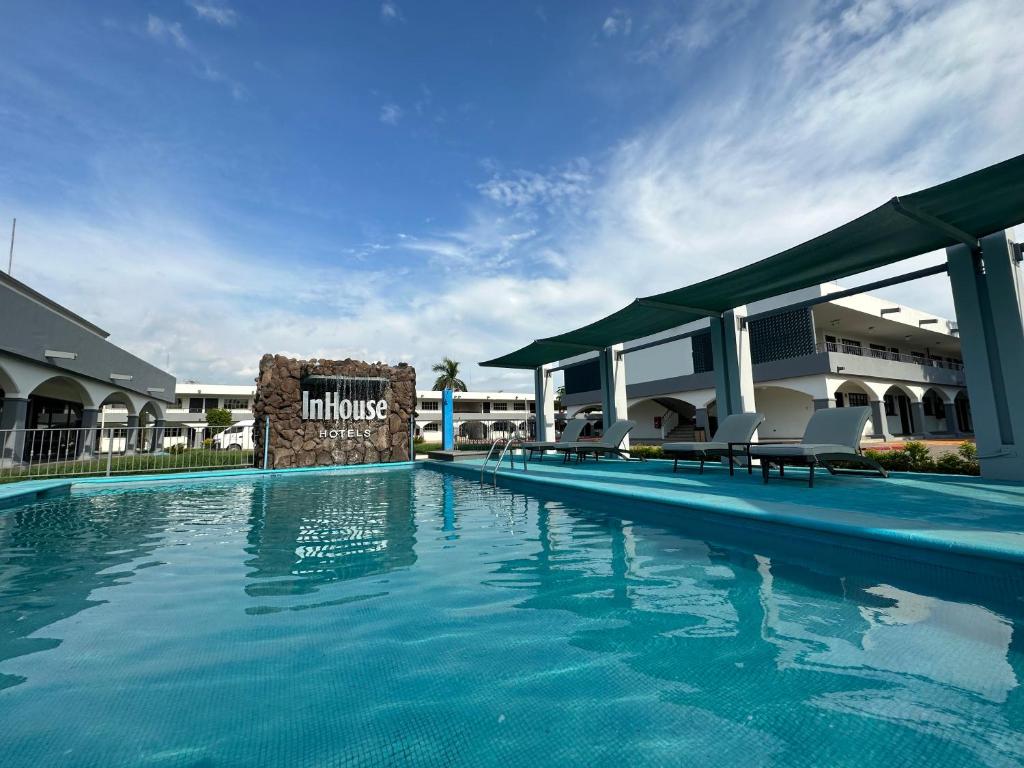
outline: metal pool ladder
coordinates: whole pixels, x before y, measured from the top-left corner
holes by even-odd
[[[513,453],[509,454],[510,458],[510,465],[514,470],[514,452],[515,448],[519,447],[522,441],[517,437],[513,436],[508,438],[498,438],[493,441],[490,447],[481,467],[480,482],[481,488],[484,484],[484,474],[498,444],[504,443],[498,456],[492,474],[492,486],[496,488],[496,475],[507,452],[511,448]],[[527,468],[527,461],[525,449],[522,452],[524,472]]]

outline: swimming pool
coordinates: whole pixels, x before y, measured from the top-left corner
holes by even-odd
[[[531,495],[490,488],[446,472],[407,467],[121,487],[80,493],[0,512],[0,716],[4,766],[53,766],[690,765],[741,766],[1024,765],[1020,574],[1008,569],[972,573],[886,554],[717,523],[705,516],[653,511],[566,493]]]

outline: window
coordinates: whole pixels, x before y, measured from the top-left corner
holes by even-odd
[[[888,359],[890,358],[886,346],[877,344],[869,344],[870,356],[875,358]]]
[[[842,341],[842,349],[841,351],[847,354],[862,355],[862,345],[860,341],[843,338]]]
[[[825,335],[826,351],[838,351],[838,341],[837,337],[829,335]]]
[[[482,404],[482,413],[491,413],[491,403],[488,401],[484,401]]]
[[[492,404],[492,409],[495,411],[508,411],[508,402],[496,402]]]
[[[526,411],[526,405],[525,401],[517,401],[513,403],[513,410],[520,411]]]
[[[249,403],[248,399],[242,398],[224,398],[224,408],[230,410],[245,410],[249,408]]]
[[[858,393],[852,392],[847,394],[847,402],[849,407],[856,407],[867,406],[869,403],[868,396],[863,393]]]
[[[189,404],[188,408],[190,413],[202,413],[210,409],[217,408],[217,398],[211,398],[191,397],[189,400]]]
[[[433,400],[426,400],[421,402],[420,410],[425,411],[439,411],[440,407],[440,402]]]
[[[423,432],[435,432],[439,431],[439,426],[436,422],[426,423],[423,427]]]

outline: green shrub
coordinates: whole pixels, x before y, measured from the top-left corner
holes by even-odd
[[[630,455],[635,458],[664,458],[664,452],[661,446],[655,445],[632,445],[629,450]]]
[[[920,441],[908,441],[903,444],[902,450],[906,455],[909,463],[909,467],[911,471],[923,472],[934,471],[935,462],[927,445]]]
[[[965,441],[960,444],[958,451],[959,456],[965,460],[965,461],[977,463],[977,448],[975,444],[971,442]]]
[[[919,441],[908,441],[899,449],[883,451],[873,450],[864,450],[865,456],[875,459],[884,469],[892,471],[931,472],[947,474],[956,474],[979,475],[981,470],[976,457],[976,449],[973,443],[966,442],[961,444],[955,453],[944,453],[936,459],[932,457],[927,445]]]

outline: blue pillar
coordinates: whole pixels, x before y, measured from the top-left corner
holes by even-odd
[[[442,403],[442,449],[447,451],[454,450],[453,406],[453,392],[450,388],[442,391],[441,405]]]
[[[970,398],[982,475],[996,479],[1024,480],[1024,408],[1016,394],[1024,375],[1024,320],[1020,314],[1019,271],[1007,233],[1003,231],[981,238],[979,254],[963,245],[947,248],[947,261],[960,335],[967,387]]]

